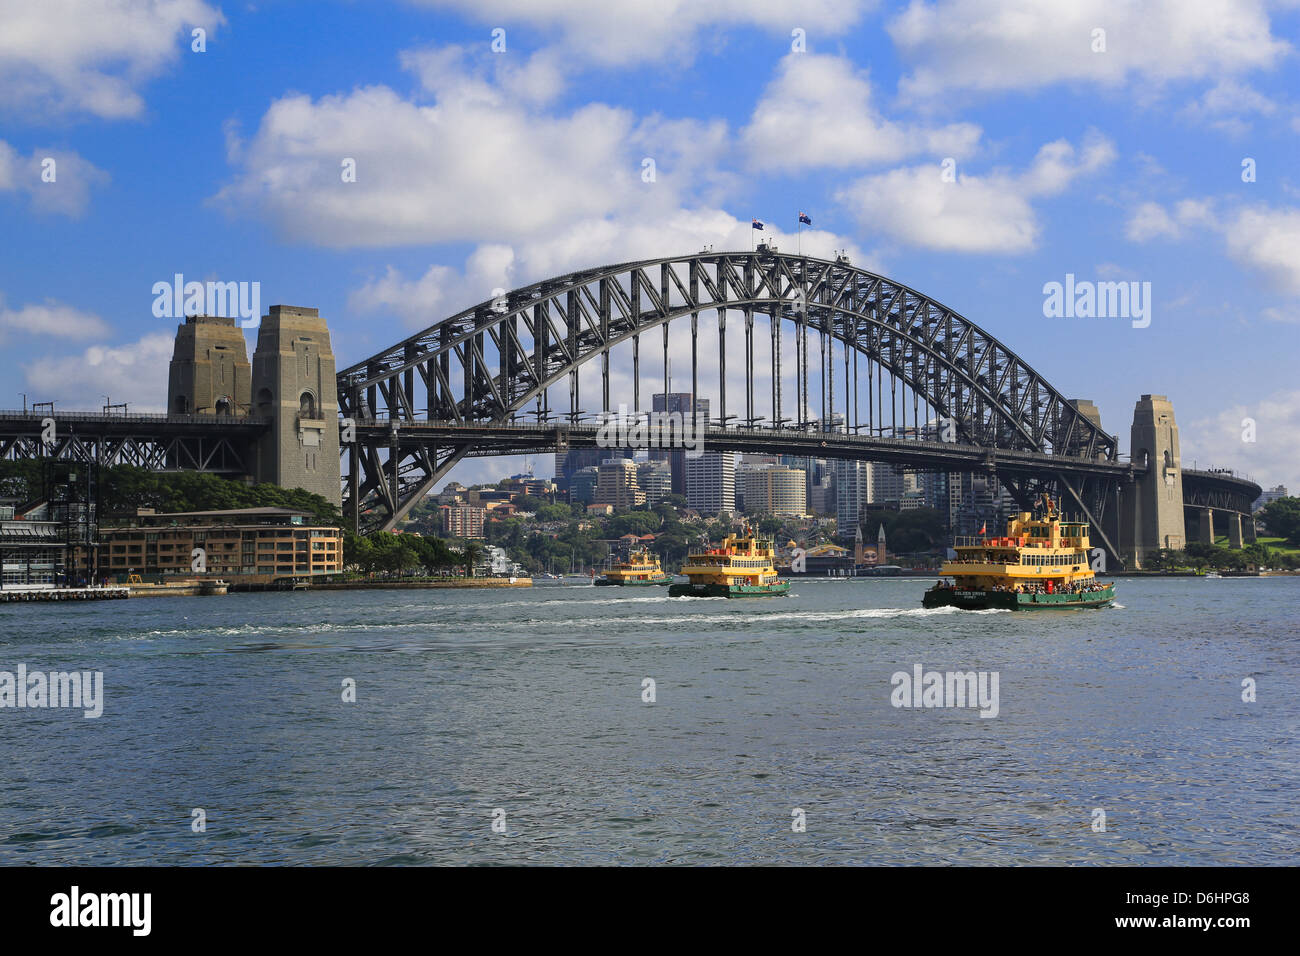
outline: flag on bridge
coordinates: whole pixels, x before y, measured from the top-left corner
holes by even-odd
[[[754,218],[752,220],[752,229],[762,231],[764,228],[764,223]]]
[[[812,221],[809,216],[800,211],[798,217],[798,223],[803,224],[812,225]]]

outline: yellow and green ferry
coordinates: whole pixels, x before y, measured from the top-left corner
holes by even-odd
[[[1089,524],[1061,517],[1052,498],[1044,494],[1035,504],[1035,512],[1021,512],[1008,520],[1005,535],[989,537],[982,530],[980,536],[955,540],[956,557],[942,565],[940,581],[924,593],[923,606],[929,608],[952,606],[963,609],[1058,610],[1107,607],[1115,601],[1114,584],[1097,581],[1090,563]]]
[[[673,584],[669,591],[670,596],[737,598],[786,595],[790,589],[790,583],[779,578],[774,563],[776,553],[773,540],[759,537],[747,527],[740,535],[727,535],[720,546],[694,549],[689,554],[680,572],[688,578],[688,583]]]
[[[663,572],[659,559],[645,549],[631,551],[627,561],[614,564],[603,576],[594,580],[595,586],[663,586],[672,584],[673,577]]]

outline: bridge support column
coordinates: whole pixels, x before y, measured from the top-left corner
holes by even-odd
[[[1231,512],[1228,517],[1228,529],[1229,547],[1235,549],[1241,549],[1243,546],[1243,537],[1242,516],[1240,512]]]
[[[1207,508],[1199,511],[1198,541],[1203,544],[1213,544],[1215,536],[1214,533],[1214,516],[1213,509]]]
[[[1253,514],[1243,516],[1243,521],[1244,539],[1246,544],[1254,544],[1257,540],[1257,531]]]
[[[1183,493],[1178,431],[1172,405],[1164,395],[1143,395],[1136,405],[1131,433],[1130,454],[1134,465],[1146,465],[1145,474],[1123,490],[1120,549],[1128,567],[1141,568],[1144,558],[1161,549],[1181,550],[1185,545],[1186,532],[1183,514]]]
[[[341,505],[338,405],[335,365],[327,325],[315,309],[276,305],[262,319],[252,363],[252,387],[255,414],[272,418],[273,425],[260,441],[257,480],[317,493],[336,506]]]

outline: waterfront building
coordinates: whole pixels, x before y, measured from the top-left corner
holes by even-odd
[[[0,588],[51,587],[62,582],[65,563],[65,523],[50,518],[48,504],[43,502],[36,506],[24,509],[16,499],[0,499]]]
[[[232,584],[266,585],[282,579],[315,578],[342,573],[342,534],[340,528],[318,524],[310,513],[291,508],[265,507],[210,511],[157,513],[142,508],[129,526],[99,529],[99,574],[122,578],[131,573],[147,576],[195,576],[196,549],[202,549],[201,564],[207,576],[216,576]],[[88,571],[85,550],[77,547],[74,554],[80,574]]]

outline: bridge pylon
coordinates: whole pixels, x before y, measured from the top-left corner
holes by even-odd
[[[262,435],[258,447],[256,480],[318,493],[336,506],[341,506],[340,460],[336,372],[328,328],[316,309],[276,305],[262,318],[252,364],[252,393],[253,415],[272,419],[271,428]]]
[[[1127,567],[1141,568],[1144,560],[1160,549],[1183,550],[1186,542],[1182,472],[1178,430],[1172,405],[1165,395],[1146,394],[1136,403],[1131,433],[1130,453],[1132,463],[1139,468],[1146,467],[1133,482],[1122,490],[1120,530],[1122,555]]]

